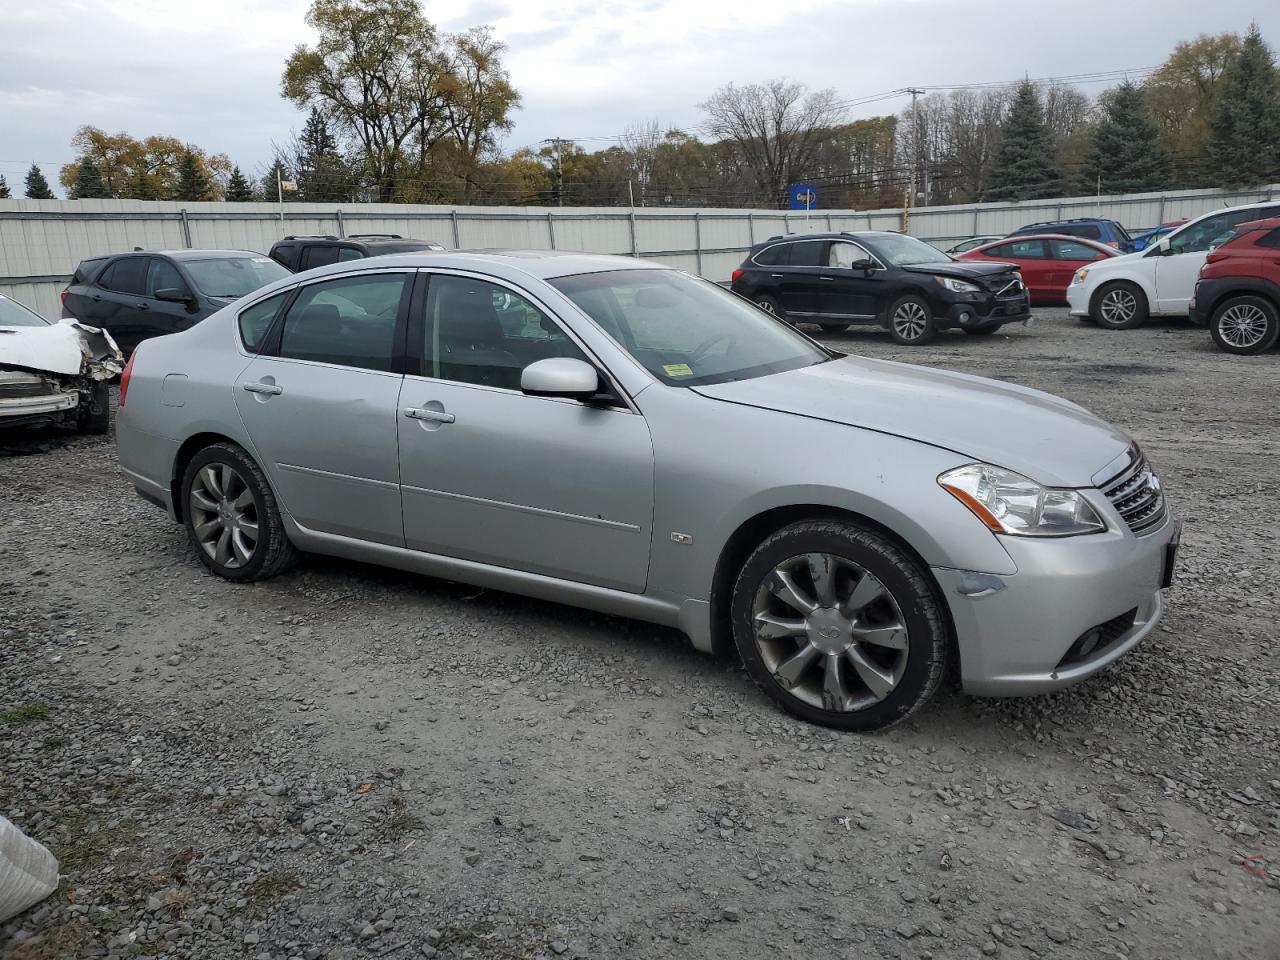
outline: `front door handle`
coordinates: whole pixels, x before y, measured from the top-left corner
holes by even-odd
[[[835,278],[828,276],[820,276],[819,280],[830,282],[834,282]]]
[[[418,408],[410,407],[403,410],[405,416],[412,419],[446,424],[455,422],[455,416],[444,411],[427,408]]]
[[[271,384],[262,382],[247,382],[243,384],[243,389],[248,392],[259,394],[272,395],[279,395],[283,393],[283,388],[275,384]]]
[[[143,310],[150,310],[150,304],[146,302],[140,302],[136,304],[136,309]]]
[[[774,273],[770,274],[771,278],[775,278],[780,279],[785,275]]]

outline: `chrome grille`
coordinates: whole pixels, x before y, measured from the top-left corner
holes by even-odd
[[[1140,533],[1156,525],[1164,518],[1166,507],[1161,485],[1145,458],[1136,451],[1134,458],[1128,466],[1112,479],[1102,484],[1101,489],[1112,503],[1133,532]]]

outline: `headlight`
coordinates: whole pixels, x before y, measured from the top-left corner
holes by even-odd
[[[1069,536],[1105,531],[1106,524],[1078,490],[1049,488],[1014,472],[986,464],[971,464],[947,472],[938,477],[939,484],[963,504],[993,531],[1006,534],[1043,537]]]
[[[1088,268],[1082,268],[1077,270],[1073,277],[1072,282],[1073,284],[1082,283],[1084,282],[1089,272]]]
[[[973,293],[980,292],[981,288],[975,284],[960,280],[948,277],[935,276],[934,279],[946,289],[956,293]]]

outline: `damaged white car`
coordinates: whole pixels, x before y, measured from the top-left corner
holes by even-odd
[[[113,339],[105,331],[70,320],[55,324],[14,300],[0,294],[0,428],[33,424],[55,424],[71,426],[87,434],[105,434],[110,424],[108,381],[122,372],[125,360]]]

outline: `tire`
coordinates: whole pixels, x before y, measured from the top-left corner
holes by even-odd
[[[752,302],[759,308],[765,312],[782,320],[789,323],[791,322],[781,308],[777,300],[771,296],[765,295],[759,295],[752,298]]]
[[[274,494],[261,470],[242,448],[229,441],[205,447],[193,457],[184,471],[181,487],[183,516],[189,539],[202,563],[212,572],[228,580],[246,582],[270,578],[283,572],[296,563],[298,554],[284,530],[281,513]]]
[[[1001,325],[995,323],[995,325],[972,327],[965,327],[961,328],[967,334],[974,336],[988,336],[995,333],[999,330]]]
[[[1142,325],[1148,317],[1149,307],[1144,292],[1136,285],[1127,281],[1117,281],[1105,285],[1095,294],[1091,308],[1091,315],[1100,327],[1116,330],[1132,329]]]
[[[908,295],[900,298],[892,304],[887,312],[889,330],[895,341],[903,345],[916,346],[925,344],[933,340],[937,332],[931,309],[928,303],[923,297],[916,295]]]
[[[110,430],[110,400],[107,382],[98,381],[93,383],[89,400],[81,403],[77,413],[76,428],[78,432],[89,435],[104,435]]]
[[[1228,298],[1215,308],[1209,324],[1211,337],[1219,349],[1238,355],[1249,355],[1261,353],[1274,346],[1280,334],[1280,315],[1272,302],[1262,297],[1251,295],[1242,295]]]
[[[786,710],[811,723],[843,730],[868,731],[883,729],[908,717],[931,698],[948,670],[952,647],[942,602],[926,570],[888,537],[854,523],[832,520],[811,520],[794,523],[768,536],[748,557],[735,581],[730,606],[734,640],[746,668],[757,684]],[[835,571],[825,596],[809,556],[818,557],[818,569]]]
[[[839,333],[848,329],[852,324],[848,322],[821,322],[819,325],[823,332],[831,334]]]

